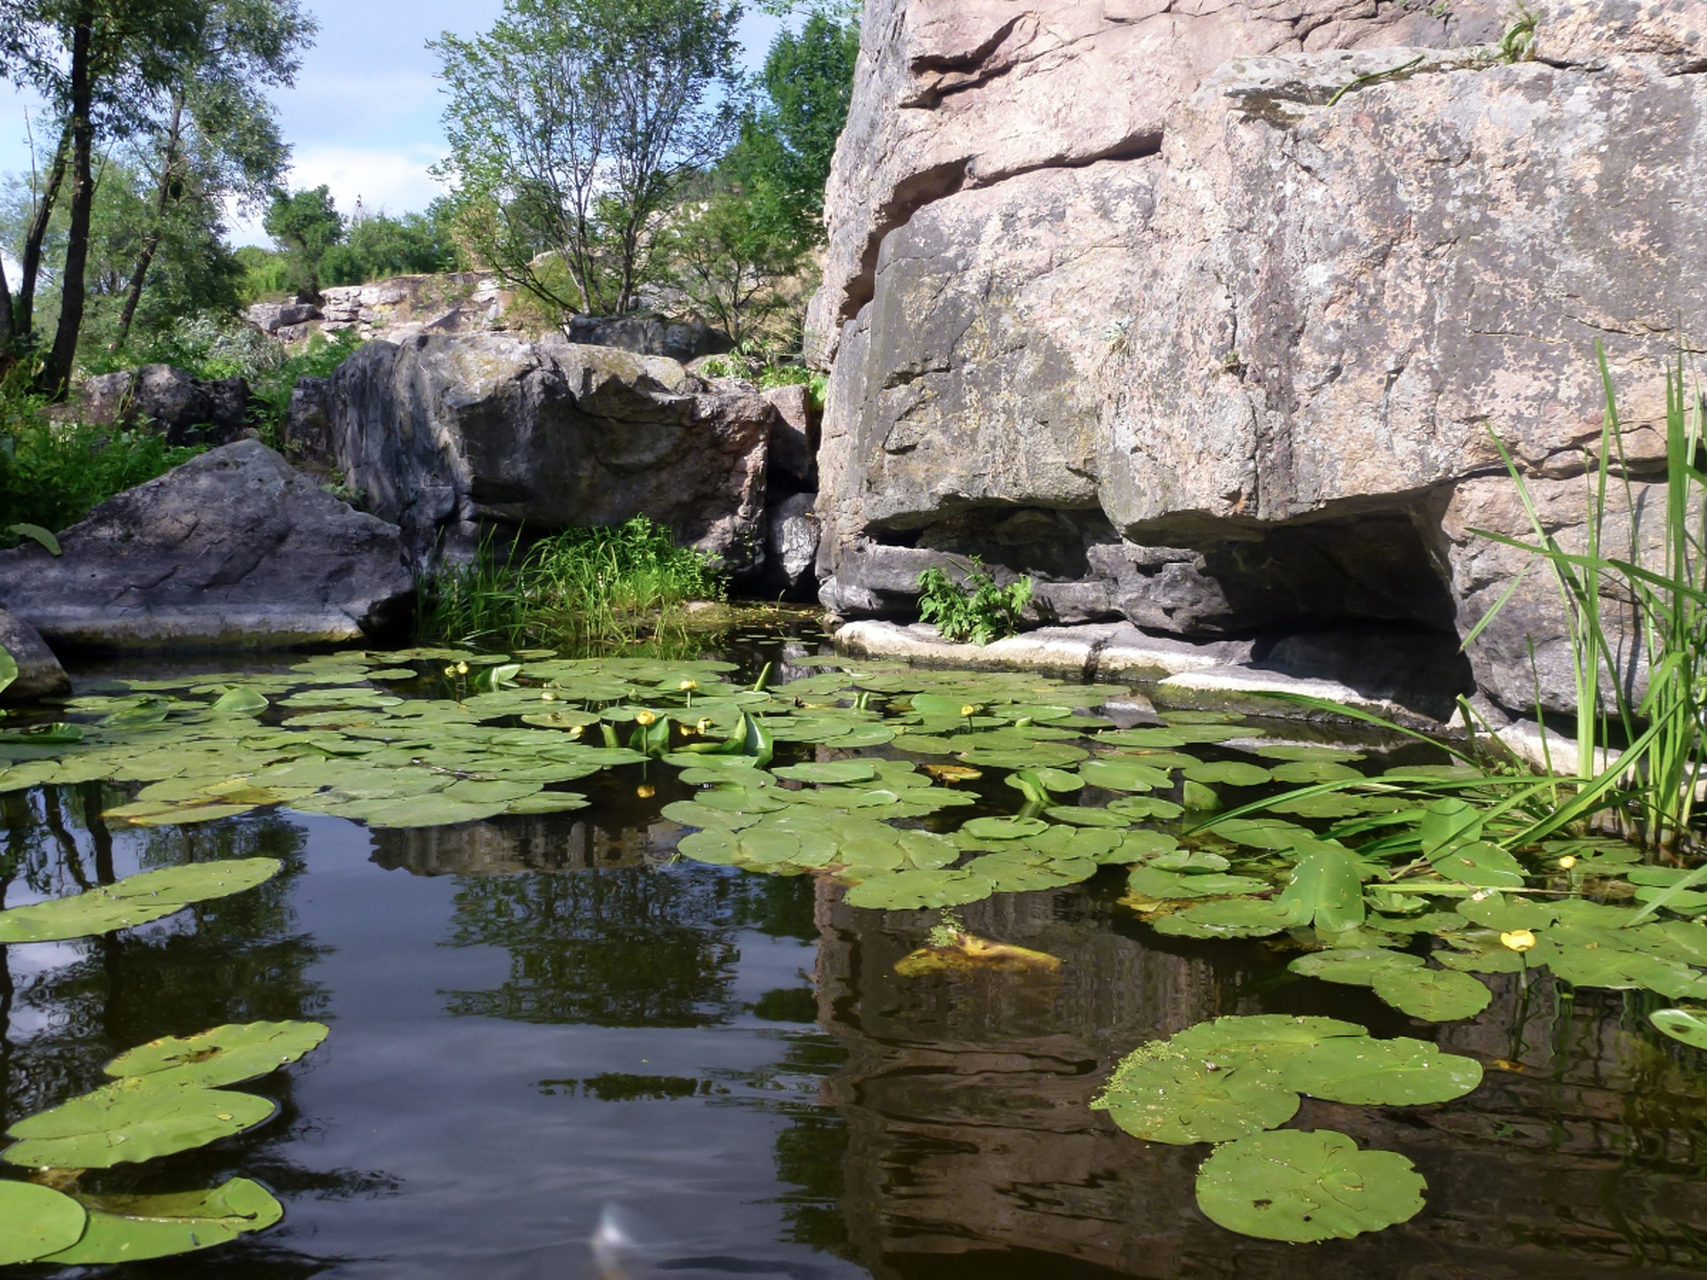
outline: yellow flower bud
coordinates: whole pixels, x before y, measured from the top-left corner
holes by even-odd
[[[470,668],[466,662],[458,662],[456,665],[456,673],[459,675],[465,675],[469,673]]]
[[[578,738],[582,736],[584,731],[583,726],[577,725],[571,727],[567,732],[571,738]]]
[[[643,727],[648,727],[656,722],[657,716],[653,713],[646,710],[642,710],[636,714],[635,719],[637,723]]]
[[[697,681],[687,679],[680,682],[679,687],[680,691],[689,692],[694,691],[698,689]]]
[[[454,678],[457,673],[456,668],[454,665],[448,666],[444,669],[444,675],[448,678]]]
[[[541,700],[545,702],[552,702],[557,700],[557,695],[549,689],[541,693]]]
[[[699,720],[695,727],[696,732],[703,734],[709,731],[713,725],[713,721],[708,718]]]
[[[1566,855],[1558,858],[1558,866],[1562,869],[1568,871],[1574,868],[1577,864],[1577,859],[1573,856]]]
[[[1512,950],[1521,954],[1533,948],[1536,944],[1537,940],[1533,932],[1527,929],[1518,929],[1508,932],[1501,933],[1500,938],[1503,945]]]
[[[963,717],[970,718],[976,714],[977,709],[976,705],[970,704],[961,706],[960,713]]]
[[[636,790],[637,797],[643,799],[649,799],[654,797],[656,793],[655,787],[650,784],[641,784]]]

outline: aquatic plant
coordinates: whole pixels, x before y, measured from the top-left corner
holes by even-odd
[[[924,621],[934,623],[945,640],[955,643],[970,642],[981,646],[1017,633],[1021,615],[1033,596],[1033,583],[1028,575],[1004,588],[998,587],[977,556],[969,559],[959,584],[941,569],[933,566],[921,574],[918,583],[920,589],[919,614]]]
[[[680,623],[678,608],[691,601],[723,599],[726,588],[714,558],[689,548],[678,547],[668,530],[638,515],[620,526],[564,530],[523,549],[518,544],[501,554],[492,538],[485,539],[474,559],[463,565],[447,565],[421,584],[417,633],[423,641],[519,646],[531,644],[564,645],[604,640],[626,641]]]
[[[253,1181],[236,1177],[209,1191],[150,1196],[93,1194],[77,1189],[84,1172],[175,1155],[251,1129],[275,1115],[273,1100],[224,1088],[267,1074],[317,1048],[329,1032],[323,1024],[308,1022],[229,1024],[192,1037],[159,1039],[121,1054],[103,1068],[112,1083],[16,1122],[6,1132],[13,1142],[0,1151],[0,1161],[32,1170],[39,1183],[0,1182],[0,1265],[29,1262],[74,1266],[136,1262],[204,1249],[277,1224],[284,1212],[275,1197]],[[192,904],[248,890],[276,874],[281,865],[271,858],[196,864],[139,874],[70,898],[0,911],[0,944],[90,937],[161,918]]]

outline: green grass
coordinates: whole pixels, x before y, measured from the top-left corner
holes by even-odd
[[[421,639],[506,648],[585,646],[606,642],[627,643],[682,627],[681,607],[690,601],[723,599],[726,587],[712,557],[676,545],[668,531],[639,515],[620,526],[567,530],[539,541],[523,552],[500,553],[489,538],[469,564],[444,568],[421,585],[418,618]]]

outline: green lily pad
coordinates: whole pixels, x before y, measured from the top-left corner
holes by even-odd
[[[1214,1058],[1228,1053],[1258,1050],[1269,1052],[1281,1048],[1300,1050],[1332,1039],[1368,1036],[1366,1028],[1354,1023],[1328,1017],[1270,1014],[1266,1015],[1225,1016],[1196,1024],[1175,1034],[1170,1042],[1174,1047]]]
[[[0,1153],[7,1163],[36,1168],[108,1168],[120,1163],[139,1162],[188,1150],[246,1130],[271,1118],[276,1105],[269,1099],[221,1089],[155,1084],[143,1077],[125,1079],[18,1122],[7,1133],[18,1141]]]
[[[849,784],[869,781],[877,777],[877,770],[873,764],[858,760],[847,760],[819,763],[808,763],[779,768],[772,771],[777,777],[806,783],[829,784]]]
[[[1493,888],[1522,887],[1526,882],[1526,870],[1509,852],[1489,842],[1479,841],[1439,849],[1429,855],[1431,862],[1442,874],[1460,882],[1478,887]]]
[[[1299,922],[1285,905],[1276,902],[1246,898],[1234,899],[1201,903],[1153,920],[1152,925],[1158,932],[1171,936],[1204,938],[1225,937],[1265,937],[1278,933]]]
[[[84,1233],[87,1215],[82,1205],[69,1197],[46,1187],[16,1181],[0,1181],[0,1267],[33,1261],[75,1244]],[[0,677],[5,673],[0,663]]]
[[[1436,853],[1479,842],[1482,838],[1483,826],[1479,810],[1465,801],[1457,798],[1444,798],[1426,806],[1419,831],[1424,853],[1432,858]]]
[[[974,839],[1001,841],[1021,839],[1040,836],[1049,830],[1048,824],[1042,820],[1031,818],[1008,818],[985,817],[968,820],[961,829]]]
[[[1422,958],[1402,952],[1354,949],[1317,952],[1294,959],[1288,967],[1292,972],[1346,985],[1370,986],[1380,975],[1423,968]]]
[[[1108,804],[1108,811],[1135,820],[1155,819],[1169,821],[1179,818],[1184,812],[1183,806],[1171,801],[1147,796],[1128,796]]]
[[[1656,1010],[1648,1016],[1654,1025],[1667,1036],[1698,1049],[1707,1049],[1707,1020],[1700,1012],[1676,1008]]]
[[[1217,836],[1249,847],[1276,850],[1293,848],[1300,840],[1308,840],[1314,836],[1310,830],[1296,823],[1277,819],[1227,819],[1214,822],[1210,828]]]
[[[1455,1021],[1476,1016],[1491,1004],[1492,993],[1484,983],[1464,972],[1421,968],[1389,971],[1377,974],[1371,984],[1376,995],[1389,1005],[1415,1018],[1437,1022]]]
[[[1345,763],[1357,761],[1365,758],[1361,753],[1351,750],[1313,745],[1283,744],[1271,744],[1256,746],[1255,754],[1264,758],[1285,761],[1323,761]]]
[[[234,1240],[241,1234],[262,1231],[283,1219],[283,1207],[265,1188],[247,1179],[235,1178],[212,1190],[153,1196],[85,1197],[89,1220],[83,1237],[71,1247],[42,1260],[61,1266],[114,1265],[184,1254]]]
[[[316,1021],[234,1023],[191,1036],[162,1038],[128,1051],[107,1064],[103,1071],[113,1077],[146,1077],[156,1084],[185,1084],[208,1087],[234,1084],[270,1073],[282,1065],[296,1061],[323,1042],[330,1029]]]
[[[1243,1137],[1215,1151],[1199,1170],[1196,1187],[1199,1208],[1215,1223],[1237,1233],[1258,1238],[1300,1243],[1349,1238],[1407,1221],[1423,1209],[1426,1182],[1409,1161],[1397,1153],[1359,1150],[1352,1138],[1336,1132],[1282,1130]]]
[[[1284,1124],[1300,1107],[1299,1093],[1283,1084],[1279,1073],[1254,1062],[1211,1065],[1198,1053],[1153,1044],[1123,1060],[1101,1095],[1090,1104],[1092,1109],[1105,1110],[1121,1129],[1145,1140],[1184,1145],[1206,1142],[1223,1142]]]
[[[1268,882],[1248,877],[1214,873],[1197,874],[1165,871],[1146,866],[1136,866],[1129,874],[1129,891],[1142,898],[1163,901],[1218,897],[1230,897],[1266,892],[1272,887]]]
[[[255,887],[277,874],[283,864],[271,858],[257,858],[192,864],[139,874],[77,896],[0,911],[0,944],[57,941],[100,934],[161,919],[196,903],[233,895]]]
[[[1079,766],[1079,775],[1086,784],[1108,790],[1124,792],[1143,792],[1172,787],[1172,778],[1166,770],[1153,767],[1131,758],[1104,758],[1085,762]]]
[[[217,714],[251,716],[258,715],[267,710],[270,704],[267,698],[251,688],[237,687],[225,693],[212,704],[210,710]]]
[[[1085,827],[1111,829],[1124,829],[1132,826],[1132,819],[1109,809],[1084,806],[1054,806],[1045,810],[1046,816],[1055,821]]]
[[[1478,1061],[1457,1055],[1445,1054],[1424,1041],[1404,1037],[1388,1040],[1346,1038],[1327,1041],[1291,1059],[1281,1071],[1287,1086],[1325,1100],[1360,1105],[1416,1105],[1449,1101],[1469,1093],[1481,1083],[1483,1072]]]
[[[884,909],[914,909],[963,905],[989,897],[994,888],[988,879],[960,872],[943,870],[911,870],[871,877],[847,891],[846,900],[851,906]]]
[[[1272,775],[1270,770],[1251,763],[1235,761],[1198,761],[1183,770],[1185,777],[1201,783],[1211,784],[1216,783],[1240,787],[1258,786],[1268,782]]]
[[[1277,765],[1271,773],[1275,781],[1299,785],[1354,780],[1363,776],[1359,771],[1346,764],[1320,759],[1290,761]]]

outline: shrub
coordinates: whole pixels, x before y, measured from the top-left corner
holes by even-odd
[[[556,646],[606,638],[632,638],[643,622],[660,620],[686,601],[723,598],[725,584],[712,556],[676,545],[668,530],[639,515],[619,526],[570,529],[537,542],[527,550],[501,555],[489,537],[469,564],[444,568],[422,585],[418,620],[422,640],[496,644],[513,648],[530,643]]]
[[[1005,588],[999,588],[978,557],[972,557],[962,582],[958,584],[941,569],[933,567],[924,571],[919,578],[921,593],[919,612],[924,621],[935,623],[945,640],[955,643],[969,642],[982,646],[1018,632],[1021,614],[1033,596],[1032,580],[1028,575]]]

